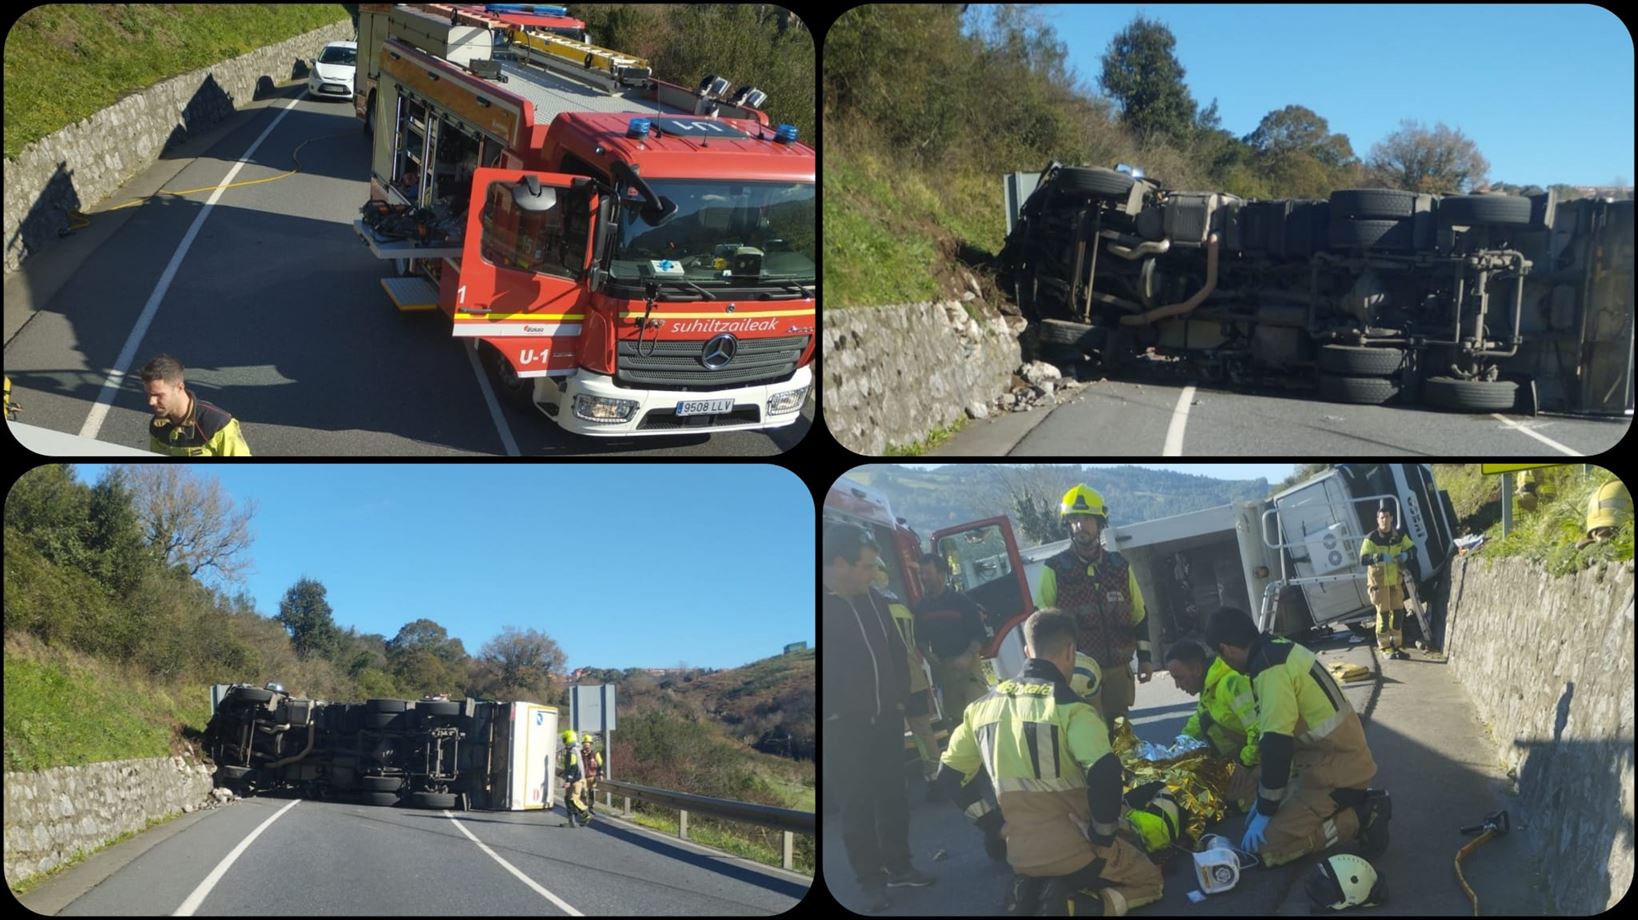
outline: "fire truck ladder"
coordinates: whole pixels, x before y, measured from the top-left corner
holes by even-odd
[[[590,82],[614,92],[621,88],[642,85],[650,80],[652,73],[648,60],[561,36],[529,32],[514,26],[508,33],[514,50],[524,60],[584,82]]]

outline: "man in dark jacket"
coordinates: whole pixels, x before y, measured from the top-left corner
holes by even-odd
[[[926,553],[919,564],[924,596],[916,611],[918,640],[925,644],[934,679],[940,690],[945,722],[952,727],[960,722],[966,706],[989,691],[979,663],[980,648],[988,637],[979,606],[962,592],[951,590],[948,583],[948,565],[944,557],[935,553]]]
[[[887,602],[871,588],[879,552],[866,531],[854,524],[832,524],[825,529],[822,546],[825,589],[822,602],[825,765],[824,789],[840,801],[843,841],[853,873],[869,899],[871,912],[891,908],[886,887],[920,887],[933,883],[933,877],[915,870],[910,863],[908,794],[902,764],[905,715],[909,694],[906,648],[891,618]]]

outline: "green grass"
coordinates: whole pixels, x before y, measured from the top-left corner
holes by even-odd
[[[967,172],[905,170],[897,161],[868,150],[844,150],[833,147],[824,160],[825,214],[825,285],[827,306],[872,306],[933,300],[951,296],[963,272],[979,273],[955,259],[961,244],[989,253],[997,252],[1005,238],[1000,177]]]
[[[967,420],[965,415],[959,415],[954,421],[934,429],[921,439],[906,445],[888,445],[886,451],[887,456],[919,456],[943,444],[964,428]]]
[[[1525,558],[1541,564],[1551,575],[1561,576],[1574,573],[1597,562],[1631,562],[1634,557],[1634,537],[1631,519],[1619,527],[1612,542],[1579,548],[1575,545],[1584,535],[1585,514],[1590,493],[1611,478],[1610,472],[1594,467],[1590,474],[1582,473],[1580,464],[1566,464],[1539,469],[1540,500],[1533,512],[1514,505],[1513,529],[1504,539],[1499,519],[1500,475],[1483,475],[1475,464],[1457,466],[1440,465],[1435,471],[1440,487],[1449,492],[1459,520],[1481,522],[1487,543],[1477,552],[1484,558]]]
[[[777,845],[771,846],[749,839],[720,824],[695,817],[690,821],[689,840],[767,865],[782,866],[782,853]],[[678,821],[674,811],[660,810],[644,804],[634,803],[633,814],[628,820],[645,827],[672,835],[677,835]],[[811,875],[815,872],[812,860],[812,837],[798,835],[793,842],[793,871]]]
[[[36,770],[60,766],[171,755],[175,724],[202,729],[209,716],[209,698],[205,688],[159,687],[137,679],[116,677],[109,671],[94,672],[55,656],[40,658],[18,656],[8,649],[4,657],[4,770]]]
[[[169,78],[271,45],[349,17],[341,4],[70,5],[54,4],[27,9],[7,32],[4,55],[4,155],[12,159],[28,144],[89,116],[128,95]],[[287,72],[270,74],[276,81],[290,77]]]

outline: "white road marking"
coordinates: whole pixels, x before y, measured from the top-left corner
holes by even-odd
[[[226,188],[278,124],[300,100],[290,101],[227,173],[213,191],[188,229],[143,308],[79,433],[81,437],[96,438],[127,372],[160,304],[201,227]]]
[[[1513,421],[1498,413],[1493,413],[1493,416],[1504,424],[1549,446],[1568,456],[1586,456],[1583,452],[1575,450]]]
[[[1194,386],[1187,386],[1181,392],[1172,414],[1163,449],[1163,456],[1181,456],[1187,416],[1196,390]]]
[[[477,357],[477,339],[467,339],[466,351],[469,362],[476,376],[487,407],[508,456],[520,456],[520,452],[506,422],[498,402],[488,382],[487,377]]]
[[[295,799],[261,823],[242,841],[229,852],[181,904],[172,916],[192,916],[212,890],[220,881],[232,864],[247,850],[251,843],[277,819],[301,802],[301,799]]]
[[[460,821],[454,818],[448,811],[443,811],[444,816],[451,820],[452,824],[466,836],[487,855],[530,888],[571,916],[583,916],[585,915],[536,882],[497,854],[465,828]]]

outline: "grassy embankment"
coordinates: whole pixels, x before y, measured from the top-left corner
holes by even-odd
[[[1476,464],[1436,465],[1436,477],[1441,487],[1449,493],[1460,524],[1486,536],[1486,543],[1477,551],[1483,557],[1516,557],[1538,562],[1554,576],[1571,574],[1599,561],[1630,562],[1634,559],[1634,532],[1631,520],[1620,526],[1613,541],[1577,549],[1575,544],[1583,537],[1587,505],[1592,492],[1612,478],[1611,472],[1596,466],[1584,474],[1581,464],[1568,464],[1538,469],[1540,496],[1537,507],[1530,512],[1514,505],[1514,526],[1507,537],[1502,537],[1500,519],[1501,475],[1484,475]]]
[[[188,6],[128,4],[53,4],[27,9],[7,32],[4,55],[4,155],[14,158],[26,145],[109,106],[125,96],[169,78],[271,45],[348,17],[346,9],[340,4],[205,4]]]

